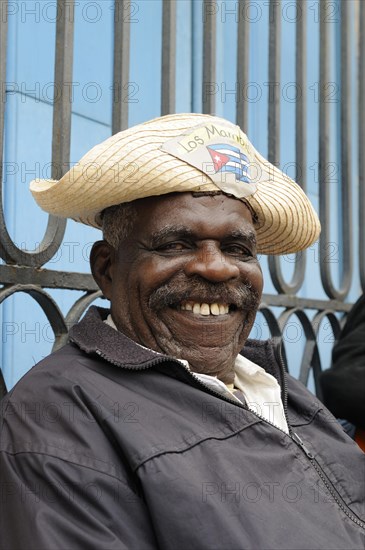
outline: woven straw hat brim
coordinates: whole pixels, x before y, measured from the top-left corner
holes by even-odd
[[[269,180],[258,182],[258,188],[255,194],[245,199],[250,205],[256,214],[258,221],[256,227],[259,251],[263,254],[286,254],[306,249],[319,239],[321,227],[318,217],[311,203],[300,186],[272,164],[269,172],[273,175]],[[267,161],[256,151],[256,161],[267,165]]]
[[[100,212],[109,206],[133,201],[141,198],[175,192],[208,191],[220,191],[217,185],[206,175],[196,168],[160,149],[164,143],[201,124],[216,123],[232,124],[217,117],[195,114],[178,114],[158,118],[118,133],[93,148],[59,180],[35,180],[31,182],[30,189],[39,206],[48,213],[58,216],[70,218],[88,225],[100,228]],[[267,161],[252,147],[255,157],[254,162],[265,168],[270,167],[268,175],[257,181],[257,192],[243,200],[253,208],[257,218],[256,228],[257,232],[258,252],[266,254],[284,254],[305,249],[316,241],[320,232],[319,220],[308,198],[296,183]]]

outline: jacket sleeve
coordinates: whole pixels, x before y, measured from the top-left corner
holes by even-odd
[[[349,314],[345,325],[336,344],[333,349],[331,368],[324,371],[321,376],[320,380],[323,393],[323,399],[325,404],[336,417],[346,419],[359,427],[365,429],[365,401],[364,397],[365,387],[365,294],[363,294],[354,306]]]
[[[0,455],[1,489],[1,502],[0,547],[4,550],[69,550],[78,549],[139,550],[157,548],[147,509],[142,498],[133,491],[127,479],[117,478],[91,468],[44,453],[27,452],[11,453],[3,451]]]

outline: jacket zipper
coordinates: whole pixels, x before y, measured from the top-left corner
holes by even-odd
[[[165,362],[173,362],[181,367],[201,386],[208,392],[223,400],[249,411],[261,420],[272,426],[291,438],[302,450],[309,460],[327,489],[344,514],[352,520],[357,525],[365,529],[365,523],[352,512],[342,498],[337,492],[333,485],[311,452],[307,448],[299,436],[292,429],[289,423],[287,412],[287,385],[284,373],[285,367],[283,359],[279,348],[274,352],[279,363],[283,387],[284,412],[288,427],[289,434],[259,414],[251,410],[240,402],[229,398],[214,390],[204,383],[184,364],[172,357],[160,357],[150,361],[146,365],[129,367],[116,361],[113,361],[99,349],[94,350],[97,354],[108,362],[116,366],[130,370],[144,370]]]
[[[293,431],[289,423],[287,413],[287,387],[286,378],[284,374],[285,370],[285,366],[279,345],[274,347],[274,352],[279,363],[283,388],[284,410],[285,415],[289,429],[289,435],[294,442],[300,447],[310,461],[326,488],[340,508],[352,521],[364,529],[365,529],[365,523],[352,512],[339,494],[325,473],[313,454],[311,453],[297,433]]]
[[[294,432],[293,431],[291,437],[303,451],[311,462],[318,475],[333,498],[343,512],[355,523],[364,529],[365,529],[365,523],[352,512],[339,494],[327,476],[314,456],[307,448],[299,436],[299,435]]]
[[[290,434],[292,431],[287,412],[287,399],[288,395],[287,384],[285,373],[286,368],[284,362],[281,351],[281,343],[282,342],[278,341],[273,343],[275,344],[274,348],[274,354],[276,358],[280,368],[281,385],[283,394],[283,405],[285,418],[288,426],[289,432]]]

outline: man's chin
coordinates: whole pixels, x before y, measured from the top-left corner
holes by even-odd
[[[158,331],[157,339],[159,349],[168,355],[188,361],[191,371],[216,376],[227,383],[234,380],[234,363],[237,356],[244,344],[251,325],[241,311],[236,311],[220,316],[209,316],[197,315],[190,312],[180,311],[167,308],[158,316],[158,324],[161,330]]]
[[[187,361],[191,370],[196,373],[206,374],[220,378],[227,375],[227,373],[233,371],[234,363],[239,351],[231,345],[223,347],[201,347],[198,343],[187,346],[176,341],[166,340],[163,337],[159,342],[159,346],[163,349],[166,354],[175,358]]]
[[[159,320],[163,323],[166,328],[166,334],[181,347],[185,349],[191,347],[197,350],[201,350],[205,355],[218,348],[230,348],[233,344],[240,349],[240,344],[244,345],[244,340],[243,333],[248,335],[249,329],[247,316],[243,311],[236,309],[217,315],[210,314],[205,315],[188,310],[189,311],[169,307],[159,313]]]

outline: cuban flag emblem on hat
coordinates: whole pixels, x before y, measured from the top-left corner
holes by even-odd
[[[240,151],[237,147],[225,143],[225,144],[208,145],[207,148],[211,156],[214,166],[215,173],[221,172],[229,172],[235,174],[236,180],[250,184],[251,182],[248,172],[249,164],[249,160],[245,154]]]
[[[252,195],[257,191],[257,183],[252,180],[251,168],[254,155],[253,149],[247,138],[238,126],[227,124],[216,124],[212,123],[201,125],[191,128],[183,134],[166,141],[160,146],[161,150],[197,168],[202,174],[202,184],[213,182],[221,190],[236,197],[241,198]]]

